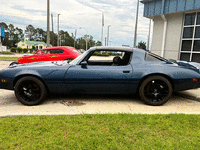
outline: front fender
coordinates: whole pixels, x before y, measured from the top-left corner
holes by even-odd
[[[16,78],[23,75],[32,75],[37,76],[41,78],[42,77],[37,71],[33,70],[23,70],[21,71],[16,74],[15,74],[14,78]]]

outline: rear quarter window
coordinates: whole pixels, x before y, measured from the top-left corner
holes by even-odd
[[[148,53],[146,53],[145,61],[164,61],[164,59],[159,58]]]

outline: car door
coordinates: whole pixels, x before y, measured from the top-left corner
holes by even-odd
[[[85,67],[80,66],[82,65],[75,65],[70,67],[65,76],[65,83],[69,86],[71,90],[78,92],[95,93],[129,93],[132,91],[131,86],[132,86],[131,81],[132,70],[132,66],[129,64],[130,65],[122,66],[96,66],[88,65]]]
[[[49,60],[47,61],[58,61],[63,59],[61,58],[60,57],[60,53],[61,53],[65,52],[61,49],[52,49],[51,48],[50,53],[48,56]]]
[[[46,58],[46,50],[40,50],[38,54],[36,56],[37,61],[40,61],[38,62],[43,61],[47,61],[45,60]]]

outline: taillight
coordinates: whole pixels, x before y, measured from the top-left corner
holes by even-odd
[[[192,80],[193,82],[197,82],[199,80],[197,78],[193,78]]]

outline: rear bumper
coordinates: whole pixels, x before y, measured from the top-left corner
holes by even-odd
[[[193,81],[191,80],[193,79],[177,79],[179,80],[174,80],[174,90],[173,88],[174,92],[186,90],[200,88],[200,79],[197,79],[199,80],[195,82]]]

